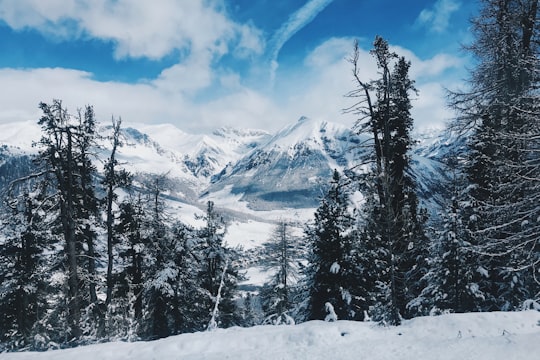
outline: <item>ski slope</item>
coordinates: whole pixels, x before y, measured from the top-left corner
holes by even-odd
[[[338,321],[333,323],[313,321],[293,326],[259,326],[251,328],[240,328],[220,329],[214,331],[181,335],[150,342],[136,342],[132,343],[118,342],[40,353],[14,353],[0,354],[0,360],[144,360],[157,359],[161,360],[176,359],[186,360],[235,359],[273,359],[338,359],[387,360],[394,359],[407,360],[436,359],[483,360],[538,359],[540,352],[540,312],[532,311],[458,314],[451,314],[432,317],[422,317],[406,321],[400,327],[383,327],[367,322]]]

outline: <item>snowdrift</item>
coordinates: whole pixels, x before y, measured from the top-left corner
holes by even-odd
[[[96,360],[199,359],[378,359],[416,359],[487,359],[536,359],[540,353],[540,312],[532,311],[458,314],[451,314],[432,317],[422,317],[406,321],[400,327],[384,327],[371,323],[340,321],[329,323],[313,321],[293,326],[259,326],[251,328],[240,328],[220,329],[210,332],[185,334],[155,341],[130,343],[118,342],[40,353],[16,353],[0,354],[0,359],[71,360]]]

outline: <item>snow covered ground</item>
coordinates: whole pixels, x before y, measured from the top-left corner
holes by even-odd
[[[252,328],[219,329],[215,331],[180,335],[156,341],[128,343],[117,342],[42,353],[18,353],[0,354],[0,359],[70,360],[104,360],[195,359],[199,360],[214,359],[373,359],[381,360],[392,359],[457,359],[461,360],[538,359],[540,352],[540,311],[524,311],[511,313],[505,312],[443,315],[434,317],[423,317],[406,321],[400,327],[382,327],[372,323],[341,321],[333,323],[314,321],[294,326],[259,326]]]

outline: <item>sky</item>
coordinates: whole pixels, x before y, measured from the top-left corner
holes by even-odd
[[[388,40],[393,50],[411,61],[411,75],[420,93],[413,96],[413,114],[416,130],[439,128],[454,115],[445,105],[445,90],[462,87],[472,60],[461,48],[471,40],[469,19],[476,14],[478,2],[466,0],[78,0],[0,0],[0,123],[39,120],[38,104],[60,98],[71,113],[87,105],[93,105],[99,122],[108,123],[112,116],[122,118],[124,124],[149,124],[170,123],[187,132],[202,133],[224,126],[261,129],[275,131],[303,116],[353,126],[355,115],[342,112],[354,102],[343,95],[354,89],[350,59],[355,39],[360,43],[360,76],[367,81],[377,76],[375,63],[369,53],[376,34]]]

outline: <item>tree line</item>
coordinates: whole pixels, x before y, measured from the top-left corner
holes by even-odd
[[[199,216],[205,225],[200,228],[193,228],[168,215],[163,193],[167,188],[167,176],[156,176],[134,184],[132,175],[122,168],[116,157],[118,148],[122,146],[120,119],[113,119],[108,138],[112,150],[103,165],[103,174],[98,174],[95,164],[97,132],[93,108],[88,106],[73,115],[64,108],[61,101],[56,100],[49,104],[39,104],[43,114],[39,122],[42,128],[42,137],[36,144],[39,150],[34,159],[34,172],[12,182],[6,190],[6,211],[2,214],[3,240],[0,249],[1,268],[0,319],[2,349],[46,349],[114,339],[153,339],[188,331],[203,330],[212,324],[229,326],[238,322],[233,292],[238,275],[238,254],[233,250],[223,246],[224,222],[211,201],[207,205],[206,213]]]

